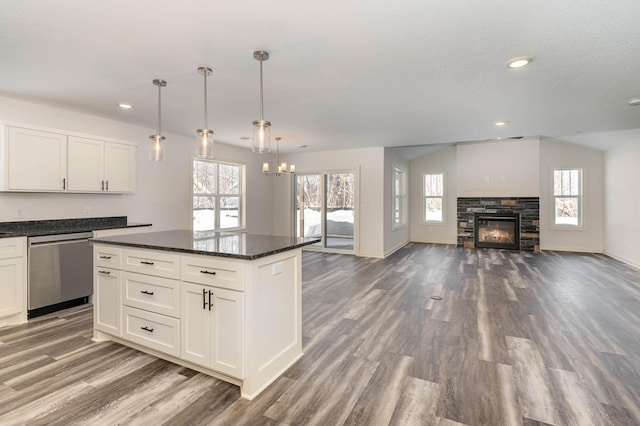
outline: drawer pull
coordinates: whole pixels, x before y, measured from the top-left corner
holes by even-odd
[[[106,259],[108,260],[112,258],[113,257],[109,256],[102,255],[98,257],[101,259]]]
[[[154,295],[154,292],[150,292],[146,290],[141,290],[140,292],[143,294],[150,295]]]
[[[216,272],[214,271],[201,270],[200,273],[212,275],[216,275]]]
[[[101,270],[97,271],[101,274],[110,275],[111,272],[109,271]]]
[[[141,327],[141,329],[152,333],[154,330],[153,328],[149,328],[145,326]]]
[[[148,265],[154,265],[154,262],[142,261],[140,261],[141,264]]]

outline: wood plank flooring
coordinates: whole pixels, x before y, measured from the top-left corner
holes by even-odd
[[[432,244],[410,244],[384,260],[309,252],[303,255],[303,321],[304,357],[253,401],[239,399],[239,388],[114,343],[92,343],[92,306],[76,308],[31,321],[26,325],[0,328],[0,425],[164,425],[282,425],[640,425],[640,271],[601,255],[549,252],[539,254],[493,250],[472,250]]]

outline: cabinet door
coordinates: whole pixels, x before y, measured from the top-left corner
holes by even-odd
[[[109,192],[135,192],[135,147],[130,145],[120,144],[105,142],[104,157],[104,177],[106,184],[105,190]]]
[[[41,191],[64,191],[66,186],[67,153],[66,148],[67,139],[65,135],[35,130],[26,129],[15,127],[9,127],[8,134],[8,190]]]
[[[244,297],[243,293],[217,288],[212,288],[213,293],[211,310],[213,327],[212,342],[212,357],[211,368],[233,377],[244,379]]]
[[[210,367],[211,361],[211,313],[208,308],[208,290],[205,286],[182,282],[181,288],[181,358],[199,365]]]
[[[94,328],[119,337],[121,336],[121,288],[122,286],[121,271],[100,267],[94,267],[94,293],[93,297],[94,305]]]
[[[23,258],[14,258],[10,259],[0,259],[0,318],[20,313],[23,311],[25,292],[24,262]]]
[[[104,141],[68,136],[68,184],[67,188],[69,191],[100,192],[103,188]]]

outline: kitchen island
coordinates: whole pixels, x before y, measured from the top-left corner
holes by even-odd
[[[201,233],[184,230],[166,231],[93,239],[94,280],[94,341],[112,340],[240,386],[242,397],[251,400],[302,356],[301,303],[301,248],[320,240],[238,233]]]

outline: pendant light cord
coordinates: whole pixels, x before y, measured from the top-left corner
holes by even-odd
[[[261,58],[260,63],[260,120],[264,122],[263,115],[263,61]]]

